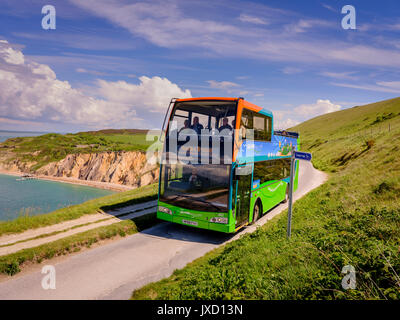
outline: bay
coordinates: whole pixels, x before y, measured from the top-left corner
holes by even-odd
[[[84,202],[88,200],[104,196],[115,193],[114,191],[100,189],[91,187],[58,182],[35,179],[31,180],[17,181],[17,176],[6,175],[0,174],[0,221],[16,219],[20,215],[36,215],[50,212],[60,208]]]

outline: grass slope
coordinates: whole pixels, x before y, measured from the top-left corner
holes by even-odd
[[[329,181],[302,198],[294,204],[292,238],[287,242],[286,237],[287,214],[283,213],[256,231],[211,252],[180,270],[175,271],[171,277],[148,285],[134,292],[132,299],[400,299],[400,211],[399,207],[400,181],[400,98],[362,106],[320,116],[291,129],[300,131],[303,150],[312,152],[315,167],[331,172]],[[356,290],[344,290],[341,284],[343,277],[342,268],[347,265],[353,265],[356,271]]]
[[[145,151],[152,142],[146,140],[146,130],[125,129],[127,130],[106,130],[86,132],[65,135],[52,133],[34,137],[30,137],[12,138],[0,144],[0,152],[13,152],[12,160],[17,159],[23,162],[37,162],[32,168],[33,171],[51,162],[61,160],[69,154],[82,153],[95,153],[109,151]]]

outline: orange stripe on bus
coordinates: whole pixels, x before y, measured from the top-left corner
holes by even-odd
[[[247,101],[243,100],[244,107],[253,111],[258,112],[261,110],[262,110],[262,108],[258,106]]]
[[[175,100],[178,102],[188,101],[203,100],[219,100],[234,101],[238,100],[238,98],[226,97],[199,97],[195,98],[191,98],[179,99]]]
[[[237,114],[235,122],[235,133],[234,144],[233,157],[232,161],[235,162],[236,160],[236,158],[240,148],[239,143],[239,133],[241,118],[242,112],[243,110],[244,100],[240,99],[238,102],[237,110]]]

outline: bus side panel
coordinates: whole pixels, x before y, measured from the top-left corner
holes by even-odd
[[[250,214],[251,218],[251,221],[253,221],[253,212],[255,203],[258,198],[261,200],[263,213],[268,211],[284,200],[287,186],[287,183],[284,181],[276,181],[276,182],[264,185],[260,187],[252,192],[251,205],[251,210]]]
[[[263,214],[268,211],[283,201],[285,198],[288,182],[289,178],[283,180],[270,184],[266,186],[262,186],[256,189],[252,190],[250,218],[249,221],[252,222],[253,220],[253,212],[255,203],[258,198],[262,201]],[[296,160],[295,164],[295,168],[294,191],[296,191],[298,187],[299,179],[299,169],[300,161]]]
[[[265,212],[271,209],[284,200],[287,186],[287,183],[284,181],[278,181],[274,183],[267,186],[262,189],[261,190],[261,197],[263,208],[263,212]]]

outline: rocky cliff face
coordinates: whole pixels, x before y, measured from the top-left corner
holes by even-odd
[[[30,171],[31,166],[35,164],[36,163],[23,162],[19,160],[10,160],[9,157],[1,156],[0,159],[0,170],[3,171],[15,173],[29,173]]]
[[[61,161],[50,163],[36,170],[35,174],[57,177],[64,177],[84,180],[113,183],[136,187],[147,185],[156,182],[158,179],[159,167],[147,164],[145,153],[133,151],[129,152],[107,152],[88,154],[73,154],[69,155]],[[5,170],[19,172],[29,172],[32,164],[23,163],[18,160],[14,160],[0,166]]]

